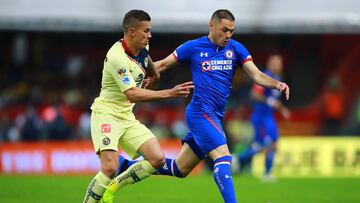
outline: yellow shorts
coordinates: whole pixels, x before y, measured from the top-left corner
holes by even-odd
[[[91,135],[95,151],[98,153],[104,150],[113,150],[118,151],[120,146],[122,150],[123,150],[133,159],[138,158],[141,154],[138,153],[138,150],[141,145],[150,139],[155,137],[151,131],[137,120],[123,120],[111,115],[107,114],[103,114],[96,112],[92,112],[91,117]]]

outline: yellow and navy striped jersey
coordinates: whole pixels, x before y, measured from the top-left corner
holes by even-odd
[[[124,40],[120,40],[111,47],[107,53],[104,63],[102,74],[101,93],[94,101],[91,107],[91,110],[99,113],[111,114],[121,119],[130,120],[134,120],[135,118],[132,112],[133,107],[135,104],[129,102],[124,92],[133,87],[141,87],[143,81],[145,77],[146,71],[148,64],[148,47],[142,49],[138,55],[134,56],[128,48]]]

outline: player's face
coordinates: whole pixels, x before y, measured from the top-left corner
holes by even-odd
[[[282,74],[283,66],[283,61],[281,56],[279,55],[274,55],[270,57],[267,64],[268,69],[273,73],[277,75],[281,75]]]
[[[145,48],[149,43],[150,39],[152,36],[150,31],[151,27],[151,25],[150,21],[141,21],[137,24],[139,25],[135,28],[134,29],[133,35],[134,41],[136,41],[140,49],[141,48]]]
[[[235,27],[235,21],[231,21],[227,19],[222,19],[219,21],[211,21],[210,24],[210,31],[215,44],[216,44],[221,47],[227,46],[226,45],[231,38],[233,34]]]

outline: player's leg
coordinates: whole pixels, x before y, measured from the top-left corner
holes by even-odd
[[[254,140],[248,148],[243,152],[239,154],[238,155],[238,159],[239,163],[243,162],[243,161],[251,159],[254,155],[262,151],[263,148],[259,144],[259,143]]]
[[[95,150],[99,153],[100,163],[101,169],[89,184],[83,203],[91,203],[98,202],[101,198],[111,180],[115,176],[119,164],[117,157],[118,152],[117,151],[118,147],[117,145],[119,137],[117,135],[121,134],[121,129],[111,128],[111,126],[117,126],[112,118],[105,115],[98,114],[93,112],[91,116],[91,134]]]
[[[183,145],[178,155],[175,159],[171,159],[167,158],[165,163],[164,166],[157,171],[156,174],[160,175],[164,175],[175,176],[181,178],[186,177],[199,162],[204,158],[204,154],[196,143],[193,136],[191,132],[189,132],[183,139]]]
[[[117,176],[110,182],[106,191],[104,194],[102,201],[108,203],[113,202],[114,196],[116,191],[125,186],[131,184],[138,182],[148,177],[164,164],[164,154],[156,137],[143,125],[136,121],[127,126],[127,130],[124,135],[120,139],[120,144],[123,150],[131,157],[136,158],[142,154],[145,159],[135,163],[130,166],[123,172]],[[115,169],[118,170],[118,167]]]
[[[276,153],[277,148],[278,132],[277,126],[275,121],[273,118],[269,118],[266,122],[266,129],[269,141],[267,141],[268,146],[266,151],[265,158],[265,176],[270,177],[273,166],[274,161]]]
[[[277,148],[277,143],[273,143],[266,151],[265,156],[265,176],[270,177],[272,170],[275,157]]]
[[[167,159],[169,164],[170,165],[166,168],[163,167],[159,170],[156,172],[160,175],[165,175],[174,176],[182,178],[187,176],[192,170],[202,159],[199,158],[190,146],[189,144],[185,143],[184,143],[176,159]]]
[[[133,164],[126,170],[122,173],[113,179],[109,185],[109,189],[113,192],[115,192],[125,185],[132,184],[136,182],[140,181],[148,177],[158,169],[164,165],[164,154],[156,138],[152,138],[147,141],[140,147],[138,151],[144,156],[144,160],[139,161]]]
[[[188,140],[185,140],[185,141],[178,155],[175,159],[170,158],[166,158],[164,166],[157,170],[154,174],[159,175],[164,175],[173,176],[181,178],[186,177],[192,170],[202,159],[198,158],[200,157],[193,151],[198,151],[193,149],[197,147],[191,147],[193,148],[189,147],[194,145]],[[127,160],[120,155],[119,157],[120,163],[119,171],[124,171],[129,167],[134,164],[138,162],[138,161]]]
[[[100,153],[101,169],[89,184],[86,195],[83,202],[85,203],[89,203],[98,202],[101,198],[112,178],[116,173],[118,165],[117,156],[118,152],[114,151],[102,151]]]
[[[237,203],[236,199],[235,192],[232,179],[231,168],[232,157],[228,149],[227,142],[224,132],[221,125],[221,119],[216,115],[209,115],[202,112],[198,112],[194,111],[190,108],[187,108],[186,119],[188,126],[194,137],[195,141],[203,153],[208,154],[214,162],[213,176],[216,183],[225,203]]]
[[[237,203],[232,177],[231,171],[231,167],[232,157],[230,153],[227,145],[223,145],[211,151],[208,155],[213,159],[214,163],[214,169],[213,176],[216,183],[220,191],[225,203]]]
[[[239,164],[240,164],[246,160],[251,160],[252,157],[256,154],[262,151],[263,149],[262,145],[263,139],[266,135],[266,133],[264,125],[262,123],[261,119],[257,118],[253,118],[251,119],[254,129],[254,135],[253,140],[250,146],[243,152],[238,154],[237,156]]]

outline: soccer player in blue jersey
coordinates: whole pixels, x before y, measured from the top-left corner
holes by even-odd
[[[280,92],[276,90],[260,86],[255,84],[252,89],[251,96],[254,102],[253,107],[253,111],[251,117],[251,121],[253,125],[255,134],[252,143],[245,152],[239,154],[238,159],[239,163],[244,163],[244,161],[249,160],[256,154],[262,151],[265,151],[265,174],[263,178],[264,181],[269,181],[273,180],[271,173],[279,136],[276,121],[274,117],[274,111],[279,109],[279,111],[285,119],[289,119],[290,115],[290,111],[283,105],[280,99]],[[272,54],[268,59],[267,64],[267,68],[264,72],[270,77],[280,80],[281,78],[283,67],[283,61],[281,56],[277,54]]]
[[[155,62],[155,66],[158,70],[163,71],[177,63],[189,63],[192,72],[194,87],[194,93],[191,101],[187,107],[185,112],[186,124],[190,130],[183,140],[183,145],[176,159],[165,159],[165,165],[156,172],[157,174],[184,177],[188,175],[191,171],[205,156],[209,156],[214,162],[213,176],[225,203],[236,203],[236,198],[230,168],[232,157],[229,151],[226,138],[221,125],[224,115],[226,103],[231,91],[232,85],[232,80],[237,67],[243,68],[252,79],[259,85],[276,89],[285,94],[287,100],[289,97],[289,89],[286,84],[273,79],[260,71],[253,62],[251,56],[244,46],[231,38],[235,29],[235,19],[232,13],[227,10],[222,9],[214,12],[209,23],[209,34],[200,38],[188,41],[177,48],[174,52],[164,59],[159,61]],[[134,162],[120,157],[121,166],[119,171],[121,172]],[[108,194],[113,195],[114,190]]]

